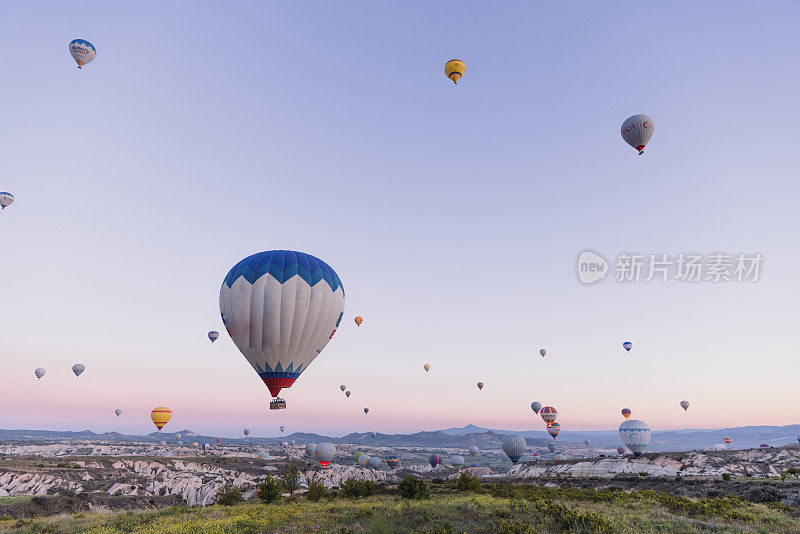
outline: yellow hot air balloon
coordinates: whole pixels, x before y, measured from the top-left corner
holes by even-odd
[[[465,64],[459,59],[450,59],[445,65],[445,75],[456,84],[463,75],[465,71]]]
[[[354,320],[356,325],[359,326],[363,323],[363,318],[360,316],[356,316]]]
[[[153,422],[159,431],[165,426],[172,416],[172,410],[166,407],[157,407],[152,410],[151,414],[151,418]]]
[[[429,371],[431,367],[430,364],[427,363],[423,366],[426,372],[430,372]]]

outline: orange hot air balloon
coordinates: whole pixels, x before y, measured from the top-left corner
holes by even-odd
[[[621,411],[622,415],[627,419],[629,418],[631,414],[631,410],[627,408],[623,408]]]
[[[363,323],[363,318],[360,316],[356,316],[354,320],[356,325],[359,326]]]
[[[157,407],[152,410],[151,414],[151,418],[153,422],[159,431],[168,423],[172,416],[172,410],[166,407]]]
[[[726,445],[730,445],[732,442],[733,441],[732,438],[728,437],[724,437],[723,440]]]

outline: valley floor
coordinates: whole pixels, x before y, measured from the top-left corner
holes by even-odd
[[[501,483],[484,485],[479,492],[460,492],[450,487],[434,488],[429,499],[417,500],[402,499],[395,491],[358,499],[341,497],[312,502],[300,497],[273,504],[247,503],[233,506],[175,507],[155,511],[90,513],[15,520],[0,518],[0,532],[96,533],[232,533],[412,533],[443,534],[461,532],[489,533],[590,532],[640,533],[645,532],[800,532],[800,511],[774,502],[768,506],[730,497],[693,499],[648,490],[628,492],[587,488],[552,488]]]

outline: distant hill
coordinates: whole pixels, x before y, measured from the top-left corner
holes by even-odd
[[[293,441],[299,444],[324,442],[361,444],[380,446],[402,446],[427,448],[464,448],[475,445],[482,449],[500,449],[505,435],[518,434],[524,436],[529,446],[543,447],[552,441],[545,431],[543,426],[539,429],[518,432],[498,429],[490,429],[469,425],[458,428],[402,434],[366,433],[351,433],[341,437],[326,436],[312,433],[294,433],[283,436],[267,438],[262,437],[220,438],[225,445],[243,444],[276,445],[280,440]],[[800,425],[782,426],[758,426],[717,429],[695,429],[654,431],[647,451],[683,451],[708,448],[722,442],[724,437],[731,437],[733,441],[732,448],[754,448],[763,443],[773,446],[778,446],[795,443],[800,432]],[[0,441],[40,441],[74,439],[78,440],[175,442],[177,433],[181,434],[183,443],[216,443],[217,436],[206,436],[187,429],[175,432],[156,432],[146,435],[127,435],[116,432],[96,433],[88,430],[80,431],[18,430],[0,430]],[[616,429],[599,431],[562,431],[557,438],[559,443],[578,445],[589,439],[593,447],[613,449],[620,445],[618,433]]]

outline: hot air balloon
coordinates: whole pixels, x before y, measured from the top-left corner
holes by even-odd
[[[619,436],[624,445],[628,447],[637,458],[644,452],[651,439],[651,432],[649,426],[644,422],[637,420],[626,420],[619,426]]]
[[[375,456],[371,456],[368,461],[370,467],[374,469],[378,469],[381,463],[381,459]]]
[[[434,468],[441,463],[441,459],[438,455],[434,454],[431,454],[428,459],[428,461],[432,468]]]
[[[364,408],[363,410],[365,414],[368,414],[369,412],[369,408]]]
[[[245,436],[249,436],[250,432],[251,432],[249,428],[245,428],[244,430],[243,428],[243,433]]]
[[[76,375],[74,376],[79,377],[85,370],[85,365],[79,363],[72,365],[72,372]]]
[[[84,65],[94,60],[96,55],[96,50],[93,44],[83,39],[75,39],[70,42],[68,48],[70,53],[77,64],[79,69]]]
[[[459,455],[454,455],[453,457],[452,455],[450,462],[453,467],[460,468],[464,466],[465,464],[465,460],[463,456]]]
[[[588,447],[592,446],[591,445],[591,444],[590,440],[586,439],[584,442],[584,444]]]
[[[175,433],[177,434],[174,434],[174,436],[176,440],[180,440],[182,436],[183,435],[179,433]]]
[[[684,400],[680,402],[680,405],[685,411],[689,409],[690,404],[688,401]]]
[[[623,447],[618,447],[617,449],[618,455],[623,456],[625,453],[625,448]]]
[[[357,462],[360,466],[365,467],[369,466],[370,460],[370,456],[366,454],[364,454],[358,458]]]
[[[208,443],[204,443],[202,447],[204,453],[206,453],[211,449],[211,445]]]
[[[536,401],[531,403],[531,408],[534,412],[538,414],[540,411],[542,407],[542,405],[540,402]]]
[[[325,469],[333,459],[336,453],[336,448],[332,443],[326,442],[318,444],[315,450],[315,458],[320,464]]]
[[[798,441],[799,443],[800,441],[800,434],[797,439]]]
[[[0,206],[3,210],[14,202],[14,195],[8,192],[0,192]]]
[[[430,371],[431,365],[429,363],[425,363],[423,367],[426,372],[426,373]]]
[[[279,428],[280,432],[283,433],[284,433],[284,432],[286,428],[285,426],[281,425]]]
[[[122,411],[121,409],[115,409],[115,412],[114,412],[118,418],[121,415]]]
[[[36,376],[39,380],[46,374],[46,370],[43,368],[36,368],[34,372]]]
[[[654,129],[652,119],[646,115],[639,114],[630,117],[624,121],[621,127],[621,134],[625,142],[639,151],[639,155],[643,154],[645,146],[652,137]]]
[[[465,64],[459,59],[452,59],[447,61],[444,68],[446,76],[450,79],[456,84],[465,72]]]
[[[391,455],[387,457],[386,461],[391,470],[393,470],[400,466],[400,459],[395,455]]]
[[[540,416],[549,428],[552,424],[557,418],[557,411],[554,407],[550,406],[544,406],[540,412]]]
[[[482,382],[478,382],[477,385],[477,386],[480,391],[484,387],[484,383]]]
[[[317,444],[312,442],[305,445],[305,453],[310,456],[314,456]]]
[[[224,279],[220,292],[220,307],[223,323],[237,347],[258,374],[275,398],[270,404],[271,409],[285,408],[285,400],[278,398],[281,388],[289,388],[325,347],[336,332],[343,314],[345,295],[341,281],[332,268],[314,256],[294,251],[276,250],[255,254],[244,259],[234,266]]]
[[[199,443],[198,442],[194,442],[193,441],[192,446],[199,447]]]
[[[268,452],[264,451],[258,453],[257,458],[261,460],[265,460],[269,459],[269,455]]]
[[[155,407],[151,412],[151,418],[157,429],[160,432],[163,427],[168,423],[172,416],[172,410],[166,407]]]
[[[542,348],[539,352],[542,357],[546,357],[545,356],[547,352],[546,349]]]
[[[548,450],[552,453],[556,452],[556,451],[558,447],[555,443],[548,443],[547,446]]]
[[[625,419],[628,419],[629,418],[631,414],[631,410],[627,408],[623,408],[621,411],[621,413]]]
[[[714,445],[714,451],[720,451],[727,450],[727,446],[726,445],[722,443],[719,443]]]
[[[771,446],[767,445],[769,444],[763,443],[759,445],[759,448],[768,448]]]
[[[221,438],[217,437],[216,440],[217,445],[220,446],[222,442]]]
[[[376,432],[373,431],[369,433],[373,439],[376,437]]]
[[[506,435],[501,446],[504,452],[515,465],[525,452],[527,448],[526,440],[520,435]]]
[[[468,451],[471,457],[474,459],[476,458],[479,452],[479,451],[478,447],[473,445],[468,448]]]
[[[632,348],[632,343],[628,341],[627,341],[623,343],[623,348],[629,353]]]
[[[363,455],[365,453],[358,451],[353,455],[357,463],[359,458],[359,457]]]
[[[547,427],[547,431],[551,436],[554,440],[555,440],[560,431],[560,424],[555,422],[553,423]]]
[[[356,316],[354,320],[354,321],[357,326],[361,326],[361,325],[363,322],[363,318],[360,316]]]
[[[218,339],[219,335],[220,334],[216,331],[209,331],[208,333],[208,337],[212,343]]]
[[[339,387],[342,392],[344,392],[346,389],[346,385],[340,385]]]
[[[351,390],[350,392],[349,390],[345,392],[346,397],[349,398],[351,395]]]
[[[532,452],[532,457],[537,460],[541,457],[540,453],[536,452],[534,452],[533,454]]]
[[[723,440],[726,445],[728,445],[732,444],[733,439],[729,437],[724,437]]]

